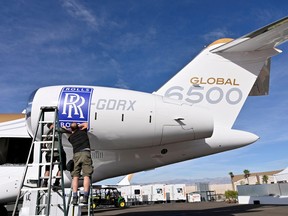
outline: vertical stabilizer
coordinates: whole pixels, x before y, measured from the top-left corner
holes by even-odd
[[[121,181],[116,184],[119,186],[123,186],[130,185],[131,180],[133,176],[133,174],[129,174],[125,176]]]
[[[282,52],[274,47],[288,40],[288,18],[285,18],[258,30],[254,32],[235,40],[221,39],[216,41],[206,48],[194,59],[158,90],[155,94],[183,101],[192,105],[198,105],[208,108],[214,117],[214,127],[227,128],[232,128],[233,125],[243,105],[252,88],[254,92],[259,83],[254,84],[258,77],[261,71],[266,70],[266,75],[270,75],[268,70],[270,62],[270,57]],[[269,87],[269,82],[265,81],[263,86],[265,87],[257,93],[252,93],[255,95],[267,94]]]

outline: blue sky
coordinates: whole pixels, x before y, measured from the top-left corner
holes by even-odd
[[[33,0],[6,0],[1,2],[0,13],[0,79],[1,93],[0,113],[19,113],[25,108],[27,99],[32,91],[42,86],[72,84],[115,87],[147,92],[155,91],[191,60],[207,45],[217,39],[224,37],[237,38],[286,16],[288,9],[287,1],[243,1],[198,1],[180,0],[96,0],[92,1],[64,0],[37,1]],[[233,128],[249,131],[262,137],[255,144],[239,149],[198,159],[187,161],[145,172],[137,173],[132,182],[155,181],[174,178],[196,179],[208,177],[226,177],[230,171],[240,175],[246,169],[255,172],[282,169],[288,166],[287,154],[288,150],[288,90],[288,43],[279,46],[284,52],[272,59],[270,87],[270,96],[248,98]],[[116,183],[119,177],[105,182]]]

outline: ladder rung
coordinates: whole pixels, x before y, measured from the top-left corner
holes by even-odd
[[[51,106],[53,107],[41,107],[41,109],[44,113],[45,111],[48,112],[54,111],[58,109],[56,106]]]
[[[39,121],[38,124],[45,124],[52,123],[53,124],[55,122],[50,120],[49,122],[49,120],[45,121],[47,120],[41,120],[43,121]]]
[[[49,166],[52,164],[49,162],[45,162],[47,163],[35,163],[27,164],[28,167],[32,167],[43,166]],[[53,162],[52,165],[57,165],[61,163],[58,162]]]
[[[53,143],[53,141],[34,141],[35,144],[41,144],[46,143],[44,144],[49,143]]]
[[[44,152],[48,152],[52,151],[52,149],[44,148],[43,148],[40,150]],[[54,148],[54,150],[53,148],[54,152],[58,151],[58,148]]]
[[[39,204],[36,206],[41,207],[47,207],[47,204]],[[50,205],[52,205],[51,203]]]
[[[49,187],[39,187],[35,188],[22,188],[21,191],[23,192],[30,191],[28,192],[33,191],[45,191],[46,190],[47,192],[48,188]]]
[[[84,206],[88,206],[88,204],[85,204],[80,202],[78,205],[78,206],[83,207]]]
[[[61,179],[61,176],[52,176],[52,179]],[[49,176],[43,176],[41,177],[39,178],[41,179],[49,179]]]
[[[53,134],[49,134],[47,135],[48,134],[43,134],[42,137],[44,138],[49,137],[53,137]]]
[[[32,164],[27,164],[28,167],[32,167],[43,166],[50,165],[50,163],[34,163]]]

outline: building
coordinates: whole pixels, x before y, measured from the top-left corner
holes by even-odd
[[[238,184],[239,185],[243,185],[250,184],[248,185],[261,184],[265,184],[265,182],[263,180],[263,176],[267,176],[268,177],[267,182],[269,184],[274,183],[274,174],[281,172],[283,170],[274,170],[276,171],[258,172],[254,173],[250,173],[249,177],[247,179],[244,177],[244,173],[239,175],[234,175],[233,180],[234,187],[236,190]]]

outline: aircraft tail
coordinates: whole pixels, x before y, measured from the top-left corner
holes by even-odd
[[[116,184],[119,186],[131,185],[130,184],[131,180],[134,174],[132,173],[133,174],[129,174],[124,177],[121,181]]]
[[[159,95],[183,101],[192,105],[197,104],[210,110],[214,117],[214,127],[228,128],[232,127],[248,95],[264,95],[268,94],[269,88],[270,64],[270,57],[280,53],[281,51],[275,47],[285,42],[288,38],[288,16],[282,19],[242,37],[235,40],[225,38],[218,40],[211,44],[206,48],[194,59],[157,91],[153,93]]]

